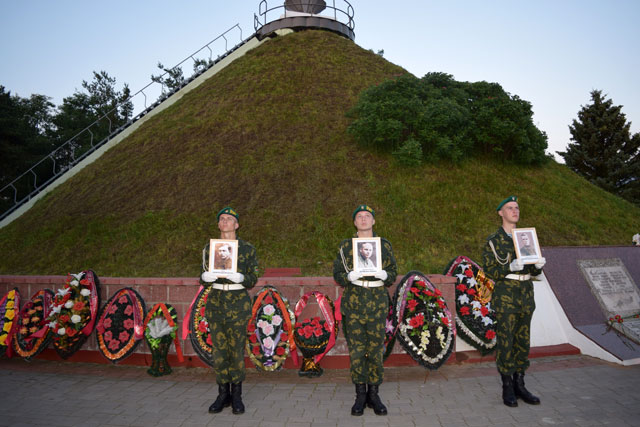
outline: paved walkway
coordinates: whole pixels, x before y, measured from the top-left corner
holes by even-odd
[[[39,361],[0,360],[0,426],[262,426],[535,426],[640,426],[640,366],[624,367],[584,356],[564,356],[534,359],[526,377],[527,387],[542,398],[542,405],[530,406],[521,402],[517,408],[508,408],[501,403],[500,382],[493,363],[457,364],[446,365],[434,372],[418,367],[387,368],[380,394],[389,409],[388,417],[375,416],[369,408],[362,417],[351,417],[350,409],[354,399],[354,389],[345,370],[330,370],[318,379],[301,379],[293,369],[269,374],[250,371],[244,385],[244,401],[248,411],[242,415],[232,415],[230,408],[217,415],[208,414],[207,409],[218,391],[210,371],[198,368],[178,368],[169,376],[154,378],[146,375],[146,368],[136,367]]]

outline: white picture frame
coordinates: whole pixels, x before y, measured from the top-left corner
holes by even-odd
[[[530,228],[519,228],[513,229],[513,240],[517,258],[523,262],[523,264],[534,264],[542,258],[541,251],[537,237],[536,229],[532,227]]]
[[[237,272],[238,248],[238,240],[214,239],[210,239],[209,250],[209,271],[221,277],[226,277],[229,275]]]
[[[374,237],[370,238],[352,238],[353,264],[354,271],[360,273],[364,276],[371,276],[382,270],[381,241],[379,237]]]

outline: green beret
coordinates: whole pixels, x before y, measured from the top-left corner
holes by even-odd
[[[352,215],[353,220],[355,220],[355,217],[357,213],[361,211],[365,211],[371,213],[372,216],[375,217],[375,212],[372,208],[367,205],[361,204],[363,205],[359,205],[354,211]]]
[[[496,211],[500,211],[500,210],[506,203],[513,202],[517,202],[517,196],[510,196],[501,201],[496,210]]]
[[[239,216],[238,214],[233,208],[229,207],[225,207],[218,212],[217,217],[217,221],[219,221],[220,216],[223,214],[225,214],[233,216],[237,219],[235,220],[239,220]]]

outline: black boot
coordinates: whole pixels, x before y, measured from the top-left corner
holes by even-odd
[[[241,414],[245,412],[245,408],[241,398],[242,392],[242,382],[238,382],[240,383],[231,384],[231,402],[232,410],[233,414]]]
[[[532,394],[525,388],[524,379],[524,373],[514,373],[513,378],[515,395],[520,398],[527,403],[535,405],[540,404],[540,399]]]
[[[508,375],[501,374],[503,391],[502,394],[503,402],[506,406],[513,407],[518,407],[516,396],[514,390],[513,378]]]
[[[363,415],[364,409],[367,399],[367,391],[366,384],[355,384],[356,394],[356,399],[354,404],[351,410],[351,415],[358,416]]]
[[[214,402],[209,408],[209,413],[217,413],[221,412],[223,408],[231,405],[230,384],[226,383],[227,384],[218,384],[219,392],[218,396]]]
[[[374,385],[368,384],[367,401],[367,406],[373,409],[376,415],[387,415],[387,409],[380,399],[378,393],[379,385]]]

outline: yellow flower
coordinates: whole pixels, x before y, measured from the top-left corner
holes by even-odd
[[[10,310],[12,311],[7,310],[7,312],[5,314],[5,318],[9,320],[10,321],[11,319],[12,321],[15,316],[15,310]]]
[[[12,322],[5,322],[4,326],[3,327],[3,331],[7,332],[7,333],[11,330],[12,326]]]
[[[13,309],[15,303],[12,299],[8,299],[8,300],[5,307],[6,307],[7,310],[12,309]]]
[[[6,337],[9,335],[4,334],[6,335],[1,335],[0,338],[0,345],[4,345],[6,340]]]

